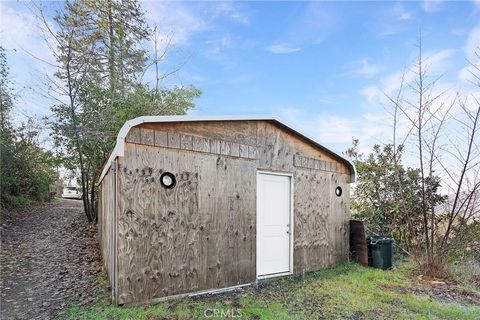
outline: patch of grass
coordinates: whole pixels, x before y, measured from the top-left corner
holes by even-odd
[[[394,270],[388,271],[362,267],[354,264],[345,264],[301,276],[289,277],[263,281],[257,286],[253,285],[239,292],[206,297],[186,298],[164,302],[154,305],[130,307],[115,307],[105,297],[89,308],[82,308],[74,305],[70,308],[68,316],[72,319],[199,319],[207,318],[214,319],[230,318],[249,319],[366,319],[478,319],[480,307],[472,304],[446,303],[428,296],[416,293],[411,288],[416,282],[410,275],[415,265],[407,261]]]
[[[450,278],[457,283],[461,284],[466,287],[475,291],[480,292],[480,260],[473,258],[469,257],[455,262],[450,264],[447,266],[450,272]]]

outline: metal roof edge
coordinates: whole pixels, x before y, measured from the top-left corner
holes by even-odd
[[[111,166],[111,163],[118,157],[124,154],[125,139],[131,128],[144,123],[182,122],[207,121],[257,121],[262,120],[269,121],[273,121],[290,130],[312,143],[323,150],[330,153],[347,163],[350,168],[353,172],[352,182],[356,181],[357,172],[354,164],[350,159],[319,141],[307,135],[285,121],[273,116],[264,115],[248,116],[203,116],[181,115],[174,116],[142,116],[129,120],[123,125],[118,134],[116,144],[99,177],[98,184],[100,184]]]

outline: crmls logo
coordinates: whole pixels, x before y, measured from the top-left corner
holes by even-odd
[[[205,318],[240,318],[242,315],[241,309],[205,309],[204,314]]]

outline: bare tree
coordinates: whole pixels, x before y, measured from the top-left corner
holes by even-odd
[[[394,141],[396,141],[396,131],[400,115],[412,127],[405,138],[413,142],[417,156],[417,166],[420,173],[420,202],[419,213],[423,237],[416,242],[423,244],[417,254],[426,272],[432,275],[443,275],[444,262],[451,250],[461,242],[468,229],[475,226],[475,217],[480,211],[478,200],[480,187],[480,154],[478,137],[480,126],[480,102],[474,94],[468,98],[460,98],[460,93],[450,97],[447,90],[439,91],[437,87],[439,78],[430,79],[428,58],[424,57],[422,50],[422,41],[420,36],[418,47],[419,53],[414,66],[410,71],[414,80],[408,83],[409,94],[405,94],[404,75],[401,80],[400,88],[396,96],[386,95],[394,110]],[[479,66],[471,62],[474,78],[480,80]],[[476,81],[475,86],[480,89],[480,81]],[[449,196],[442,194],[441,189],[448,192]]]
[[[79,117],[81,106],[78,100],[79,93],[81,89],[81,85],[84,79],[90,71],[91,65],[91,48],[78,46],[78,38],[82,31],[80,27],[62,22],[60,18],[56,19],[56,29],[55,31],[45,16],[43,9],[40,5],[36,5],[36,15],[39,22],[38,26],[51,53],[56,62],[55,64],[48,63],[57,70],[53,77],[46,75],[48,82],[48,90],[47,95],[57,103],[51,109],[60,116],[59,122],[52,123],[52,129],[70,137],[74,149],[78,156],[78,163],[81,176],[80,180],[83,196],[83,202],[84,208],[88,221],[92,222],[95,218],[95,210],[92,206],[89,195],[89,186],[88,171],[86,164],[82,147],[81,124]]]

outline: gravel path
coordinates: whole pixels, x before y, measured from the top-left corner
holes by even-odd
[[[67,200],[63,199],[54,203],[37,208],[1,229],[1,237],[2,243],[0,252],[1,270],[0,277],[1,300],[0,311],[1,319],[64,319],[70,303],[87,304],[91,302],[95,295],[96,287],[96,279],[100,271],[100,261],[98,243],[96,239],[96,226],[87,224],[82,209],[82,202],[77,200]]]

